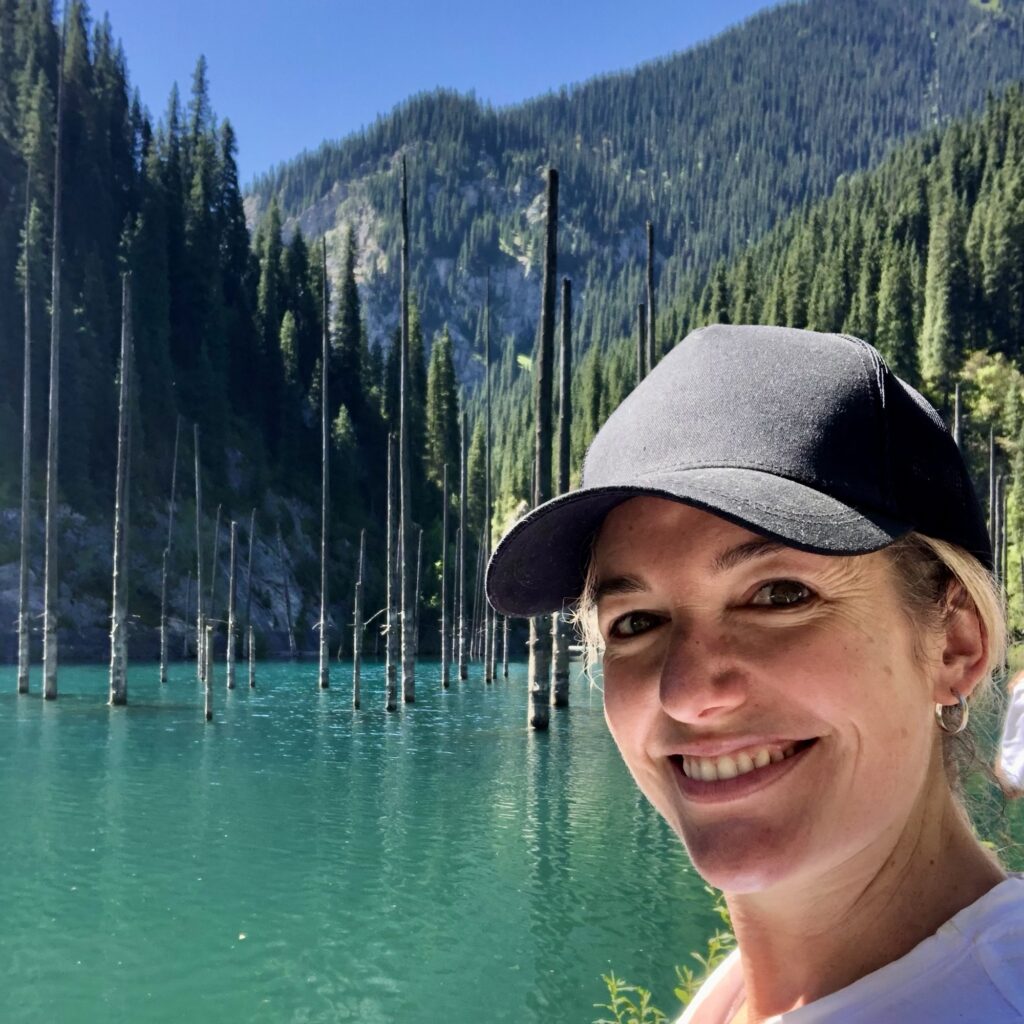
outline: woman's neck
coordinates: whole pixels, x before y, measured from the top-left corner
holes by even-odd
[[[906,954],[959,911],[974,902],[1006,877],[999,865],[975,839],[966,820],[944,786],[936,801],[924,801],[919,811],[898,836],[813,880],[803,878],[767,892],[726,896],[742,957],[745,1003],[733,1022],[757,1022],[829,995]]]

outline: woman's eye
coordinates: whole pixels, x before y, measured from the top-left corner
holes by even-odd
[[[614,638],[626,638],[636,636],[657,624],[657,617],[648,613],[640,612],[634,612],[622,616],[614,621],[610,628],[610,636]]]
[[[810,589],[803,584],[793,580],[776,580],[767,583],[760,587],[754,595],[750,603],[759,606],[782,607],[797,605],[804,603],[812,596]]]

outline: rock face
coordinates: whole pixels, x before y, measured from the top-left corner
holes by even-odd
[[[286,580],[298,652],[315,652],[317,641],[312,625],[318,616],[318,579],[302,568],[319,563],[308,525],[316,517],[299,503],[270,495],[258,513],[258,520],[282,523],[284,560],[278,552],[276,532],[262,537],[258,525],[253,554],[251,613],[263,656],[287,655],[289,649],[285,603]],[[64,505],[59,514],[59,659],[69,662],[107,662],[110,652],[112,523],[91,521]],[[162,550],[167,538],[166,508],[131,522],[129,540],[129,656],[133,661],[159,659],[159,612]],[[187,622],[185,617],[188,572],[195,570],[194,523],[184,523],[179,509],[168,584],[169,657],[172,662],[184,658],[187,638],[189,657],[194,653],[195,609],[194,580]],[[19,566],[20,510],[1,509],[0,518],[0,663],[16,663]],[[32,663],[41,661],[44,551],[42,515],[35,515],[30,525],[29,601],[32,624]],[[212,618],[220,624],[215,653],[222,656],[227,608],[229,550],[224,529],[218,554]],[[244,615],[250,587],[245,572],[248,549],[248,516],[239,516],[242,555],[239,559],[237,600],[240,615]],[[213,519],[204,524],[206,598],[209,602],[209,559],[213,557]],[[346,620],[338,607],[331,616],[336,624]]]

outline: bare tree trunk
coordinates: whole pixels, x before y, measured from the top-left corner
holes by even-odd
[[[502,670],[503,678],[508,678],[509,672],[509,622],[507,616],[503,616],[503,631],[502,664]]]
[[[31,168],[26,177],[24,310],[23,420],[20,525],[19,604],[18,619],[18,659],[17,692],[23,695],[29,693],[30,661],[30,641],[28,588],[31,437],[31,265],[32,261],[31,242],[32,233],[31,222],[32,203],[31,198]]]
[[[492,429],[491,416],[491,380],[490,319],[490,282],[488,269],[485,287],[484,333],[485,367],[485,519],[482,534],[482,541],[485,568],[491,553],[491,523],[493,514],[491,486],[492,467],[491,462]],[[483,601],[484,626],[483,645],[484,671],[485,683],[491,683],[494,676],[494,665],[491,653],[491,617],[489,605],[484,594]]]
[[[549,499],[551,488],[552,381],[557,263],[558,173],[556,169],[548,168],[546,238],[544,264],[539,349],[535,367],[535,473],[533,503],[535,507]],[[529,649],[530,721],[534,729],[541,730],[548,728],[550,713],[550,646],[546,639],[551,630],[547,615],[530,618]]]
[[[296,645],[292,620],[289,582],[288,577],[288,568],[285,558],[280,522],[277,523],[277,543],[279,559],[281,566],[287,632],[289,647],[289,657],[292,661],[296,660]]]
[[[498,624],[497,613],[492,609],[488,609],[491,618],[490,641],[490,648],[489,655],[492,672],[492,677],[496,679],[497,671],[497,634]]]
[[[236,521],[232,520],[230,524],[230,544],[226,651],[226,679],[227,689],[231,690],[235,689],[236,633],[235,603],[236,599],[236,560],[237,526]]]
[[[329,688],[328,605],[328,589],[327,556],[328,549],[329,463],[330,447],[328,403],[329,323],[328,275],[326,245],[326,235],[322,240],[323,288],[322,329],[321,415],[322,425],[322,526],[321,549],[321,604],[318,630],[319,636],[319,689]]]
[[[448,467],[447,462],[443,468],[443,489],[442,530],[441,547],[442,551],[441,568],[440,625],[441,684],[443,689],[449,688],[449,660],[447,602],[447,551],[448,529]]]
[[[955,387],[954,406],[954,419],[953,434],[954,440],[958,448],[962,449],[962,432],[963,428],[962,419],[961,390],[961,386],[958,382]]]
[[[176,428],[173,455],[171,490],[168,513],[168,531],[167,540],[162,557],[160,626],[160,662],[159,677],[161,683],[166,683],[167,677],[168,644],[166,607],[167,603],[167,577],[173,534],[173,522],[175,509],[176,481],[181,420],[180,414],[176,419]]]
[[[389,436],[387,474],[387,556],[386,635],[386,711],[396,710],[397,659],[399,650],[397,620],[397,592],[399,584],[398,549],[398,503],[396,491],[396,456],[397,440],[392,432]]]
[[[572,287],[569,277],[562,277],[562,312],[559,387],[559,418],[557,486],[559,495],[569,491],[570,465],[570,441],[572,414],[570,389],[572,362],[571,327],[572,315]],[[567,707],[569,703],[569,652],[570,626],[562,610],[553,614],[553,702],[555,707]]]
[[[360,537],[360,550],[353,610],[353,708],[360,708],[361,692],[361,664],[363,637],[363,604],[365,549],[365,540],[366,532],[363,528]]]
[[[201,480],[198,424],[193,424],[195,479],[195,515],[196,559],[197,563],[196,580],[197,619],[196,634],[197,678],[200,682],[205,681],[205,661],[204,657],[205,629],[203,610],[203,581],[202,570],[203,556],[201,540]]]
[[[111,643],[108,704],[114,706],[127,704],[127,621],[126,568],[127,498],[129,467],[128,462],[128,424],[131,396],[130,392],[132,336],[130,276],[126,274],[122,278],[122,316],[118,424],[118,441],[115,494],[111,631]]]
[[[248,650],[248,676],[250,689],[254,689],[256,685],[256,680],[255,665],[256,661],[254,631],[252,624],[250,623],[247,630]]]
[[[212,704],[213,700],[213,666],[212,662],[213,632],[213,627],[207,624],[205,638],[202,645],[205,664],[203,673],[205,684],[205,720],[209,722],[213,716]]]
[[[45,521],[43,658],[43,699],[51,700],[57,698],[58,630],[57,526],[58,514],[58,481],[61,309],[61,210],[62,201],[61,161],[64,91],[64,66],[67,14],[65,6],[58,71],[58,87],[54,182],[51,305],[51,329]]]
[[[458,581],[458,615],[457,619],[458,641],[458,674],[460,681],[466,680],[468,675],[466,658],[465,583],[466,570],[465,561],[467,497],[467,459],[466,436],[466,414],[463,410],[461,417],[460,454],[460,520],[457,563]]]
[[[406,162],[403,155],[401,174],[401,223],[402,235],[401,258],[401,342],[400,365],[400,543],[401,559],[400,576],[402,679],[403,700],[412,703],[415,698],[414,596],[411,592],[412,576],[409,558],[411,551],[411,504],[409,420],[408,414],[409,394],[409,237]]]
[[[653,224],[649,219],[646,224],[647,258],[646,277],[648,322],[647,337],[648,359],[648,372],[654,368],[658,359],[656,336],[656,318],[654,276],[654,247]]]
[[[637,334],[636,343],[637,379],[635,383],[639,384],[647,374],[646,317],[646,307],[644,303],[639,303],[637,307]]]
[[[247,584],[246,609],[245,616],[247,639],[248,672],[249,688],[255,688],[255,664],[254,633],[251,616],[251,610],[253,586],[252,581],[252,564],[255,530],[255,507],[251,512],[249,531],[249,545],[246,580]]]

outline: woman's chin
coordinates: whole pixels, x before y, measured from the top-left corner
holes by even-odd
[[[765,891],[779,885],[798,872],[801,861],[797,848],[800,844],[797,835],[785,835],[773,823],[752,819],[734,819],[715,824],[702,823],[699,828],[683,826],[676,828],[698,873],[712,886],[729,893],[749,893]]]

